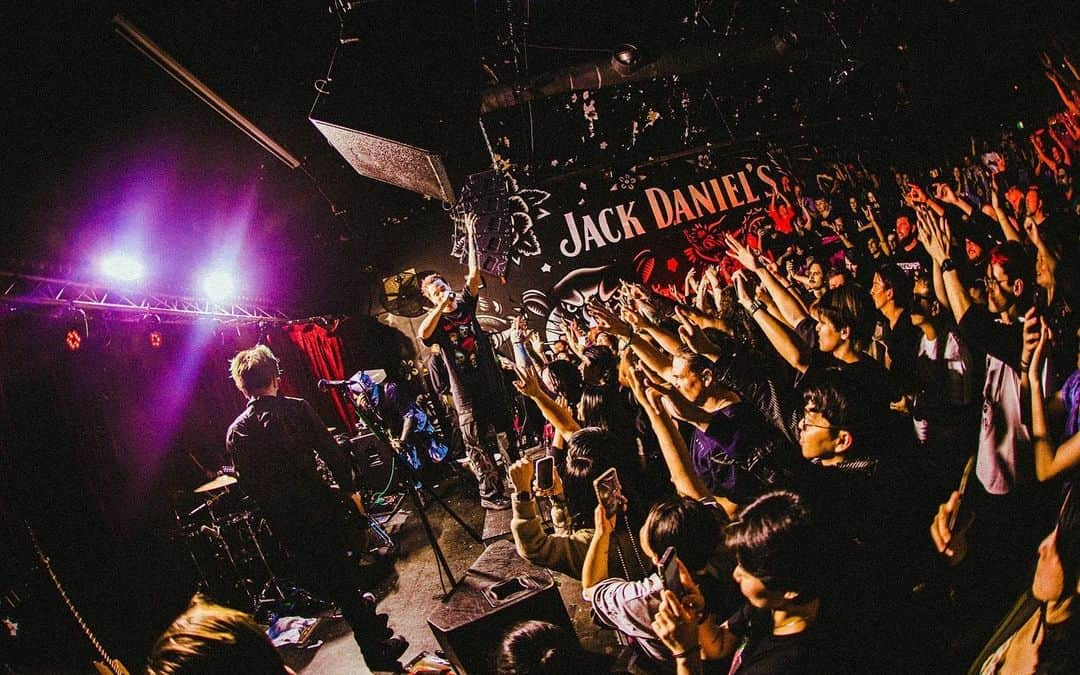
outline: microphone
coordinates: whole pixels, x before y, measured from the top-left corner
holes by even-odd
[[[347,387],[351,384],[359,384],[355,381],[350,379],[340,380],[333,380],[321,379],[317,382],[317,386],[320,391],[325,391],[331,388],[340,387]]]

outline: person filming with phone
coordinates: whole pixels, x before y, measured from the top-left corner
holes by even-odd
[[[686,497],[672,496],[661,499],[653,505],[639,533],[641,549],[658,570],[638,582],[609,576],[608,555],[612,533],[622,513],[623,498],[618,488],[618,483],[601,477],[597,481],[598,504],[594,512],[595,528],[585,560],[582,576],[583,596],[591,603],[595,619],[602,625],[614,628],[633,640],[632,662],[644,672],[674,673],[677,661],[690,655],[675,651],[662,640],[653,627],[653,619],[668,590],[681,597],[681,604],[696,617],[724,616],[734,608],[737,594],[729,579],[730,568],[717,548],[725,518],[722,510]]]

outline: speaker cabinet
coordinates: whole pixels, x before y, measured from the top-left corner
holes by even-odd
[[[510,627],[521,621],[535,619],[563,626],[573,635],[574,629],[551,573],[520,558],[511,541],[499,541],[487,548],[471,567],[448,601],[437,608],[428,618],[428,623],[436,639],[459,675],[493,672],[494,662],[502,637]]]

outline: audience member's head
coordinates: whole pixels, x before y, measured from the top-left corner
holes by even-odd
[[[799,423],[799,443],[804,458],[817,461],[826,466],[834,465],[863,452],[871,432],[872,422],[863,398],[859,396],[857,387],[850,379],[835,371],[829,371],[820,381],[804,389],[804,406],[803,415]]]
[[[721,526],[717,509],[709,507],[694,499],[675,495],[663,498],[653,504],[640,531],[640,540],[643,551],[656,563],[669,546],[674,547],[679,558],[690,572],[698,572],[704,569],[716,550],[721,533]]]
[[[594,386],[614,386],[618,379],[618,360],[611,348],[598,344],[584,348],[582,355],[581,371],[584,384]]]
[[[827,593],[827,580],[830,569],[824,534],[801,497],[791,492],[777,491],[763,495],[744,508],[725,529],[725,545],[735,556],[737,564],[733,575],[746,599],[755,607],[776,610],[809,603]]]
[[[856,351],[862,351],[867,347],[873,332],[876,314],[870,298],[864,289],[855,284],[848,284],[838,288],[826,291],[813,305],[811,310],[818,323],[819,350],[830,353],[847,344]]]
[[[570,406],[577,406],[581,398],[582,390],[582,376],[579,368],[568,360],[558,359],[546,365],[541,373],[541,381],[549,394],[556,397],[560,396],[565,397]]]
[[[903,270],[894,264],[884,264],[875,272],[870,292],[875,308],[882,312],[895,309],[905,310],[910,306],[912,291],[912,281]]]
[[[248,614],[210,603],[197,594],[186,611],[176,619],[157,640],[148,660],[146,672],[150,675],[234,675],[238,673],[293,673],[284,664],[280,656],[262,629]]]
[[[1034,268],[1030,257],[1019,242],[1009,241],[996,246],[991,251],[985,277],[988,309],[994,313],[1007,313],[1014,316],[1022,315],[1029,306],[1034,284]]]
[[[562,478],[564,492],[574,525],[578,527],[591,527],[597,500],[593,483],[602,473],[614,465],[612,459],[618,451],[613,437],[603,430],[595,427],[586,427],[572,434],[568,440],[565,467]]]
[[[575,633],[567,628],[539,620],[527,620],[512,626],[504,636],[496,654],[495,672],[499,675],[558,675],[588,669],[587,664],[595,660],[595,656],[582,649]]]

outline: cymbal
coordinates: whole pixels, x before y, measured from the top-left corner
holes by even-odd
[[[193,491],[196,493],[200,493],[209,492],[228,487],[237,483],[237,479],[230,475],[224,474],[198,487]]]

